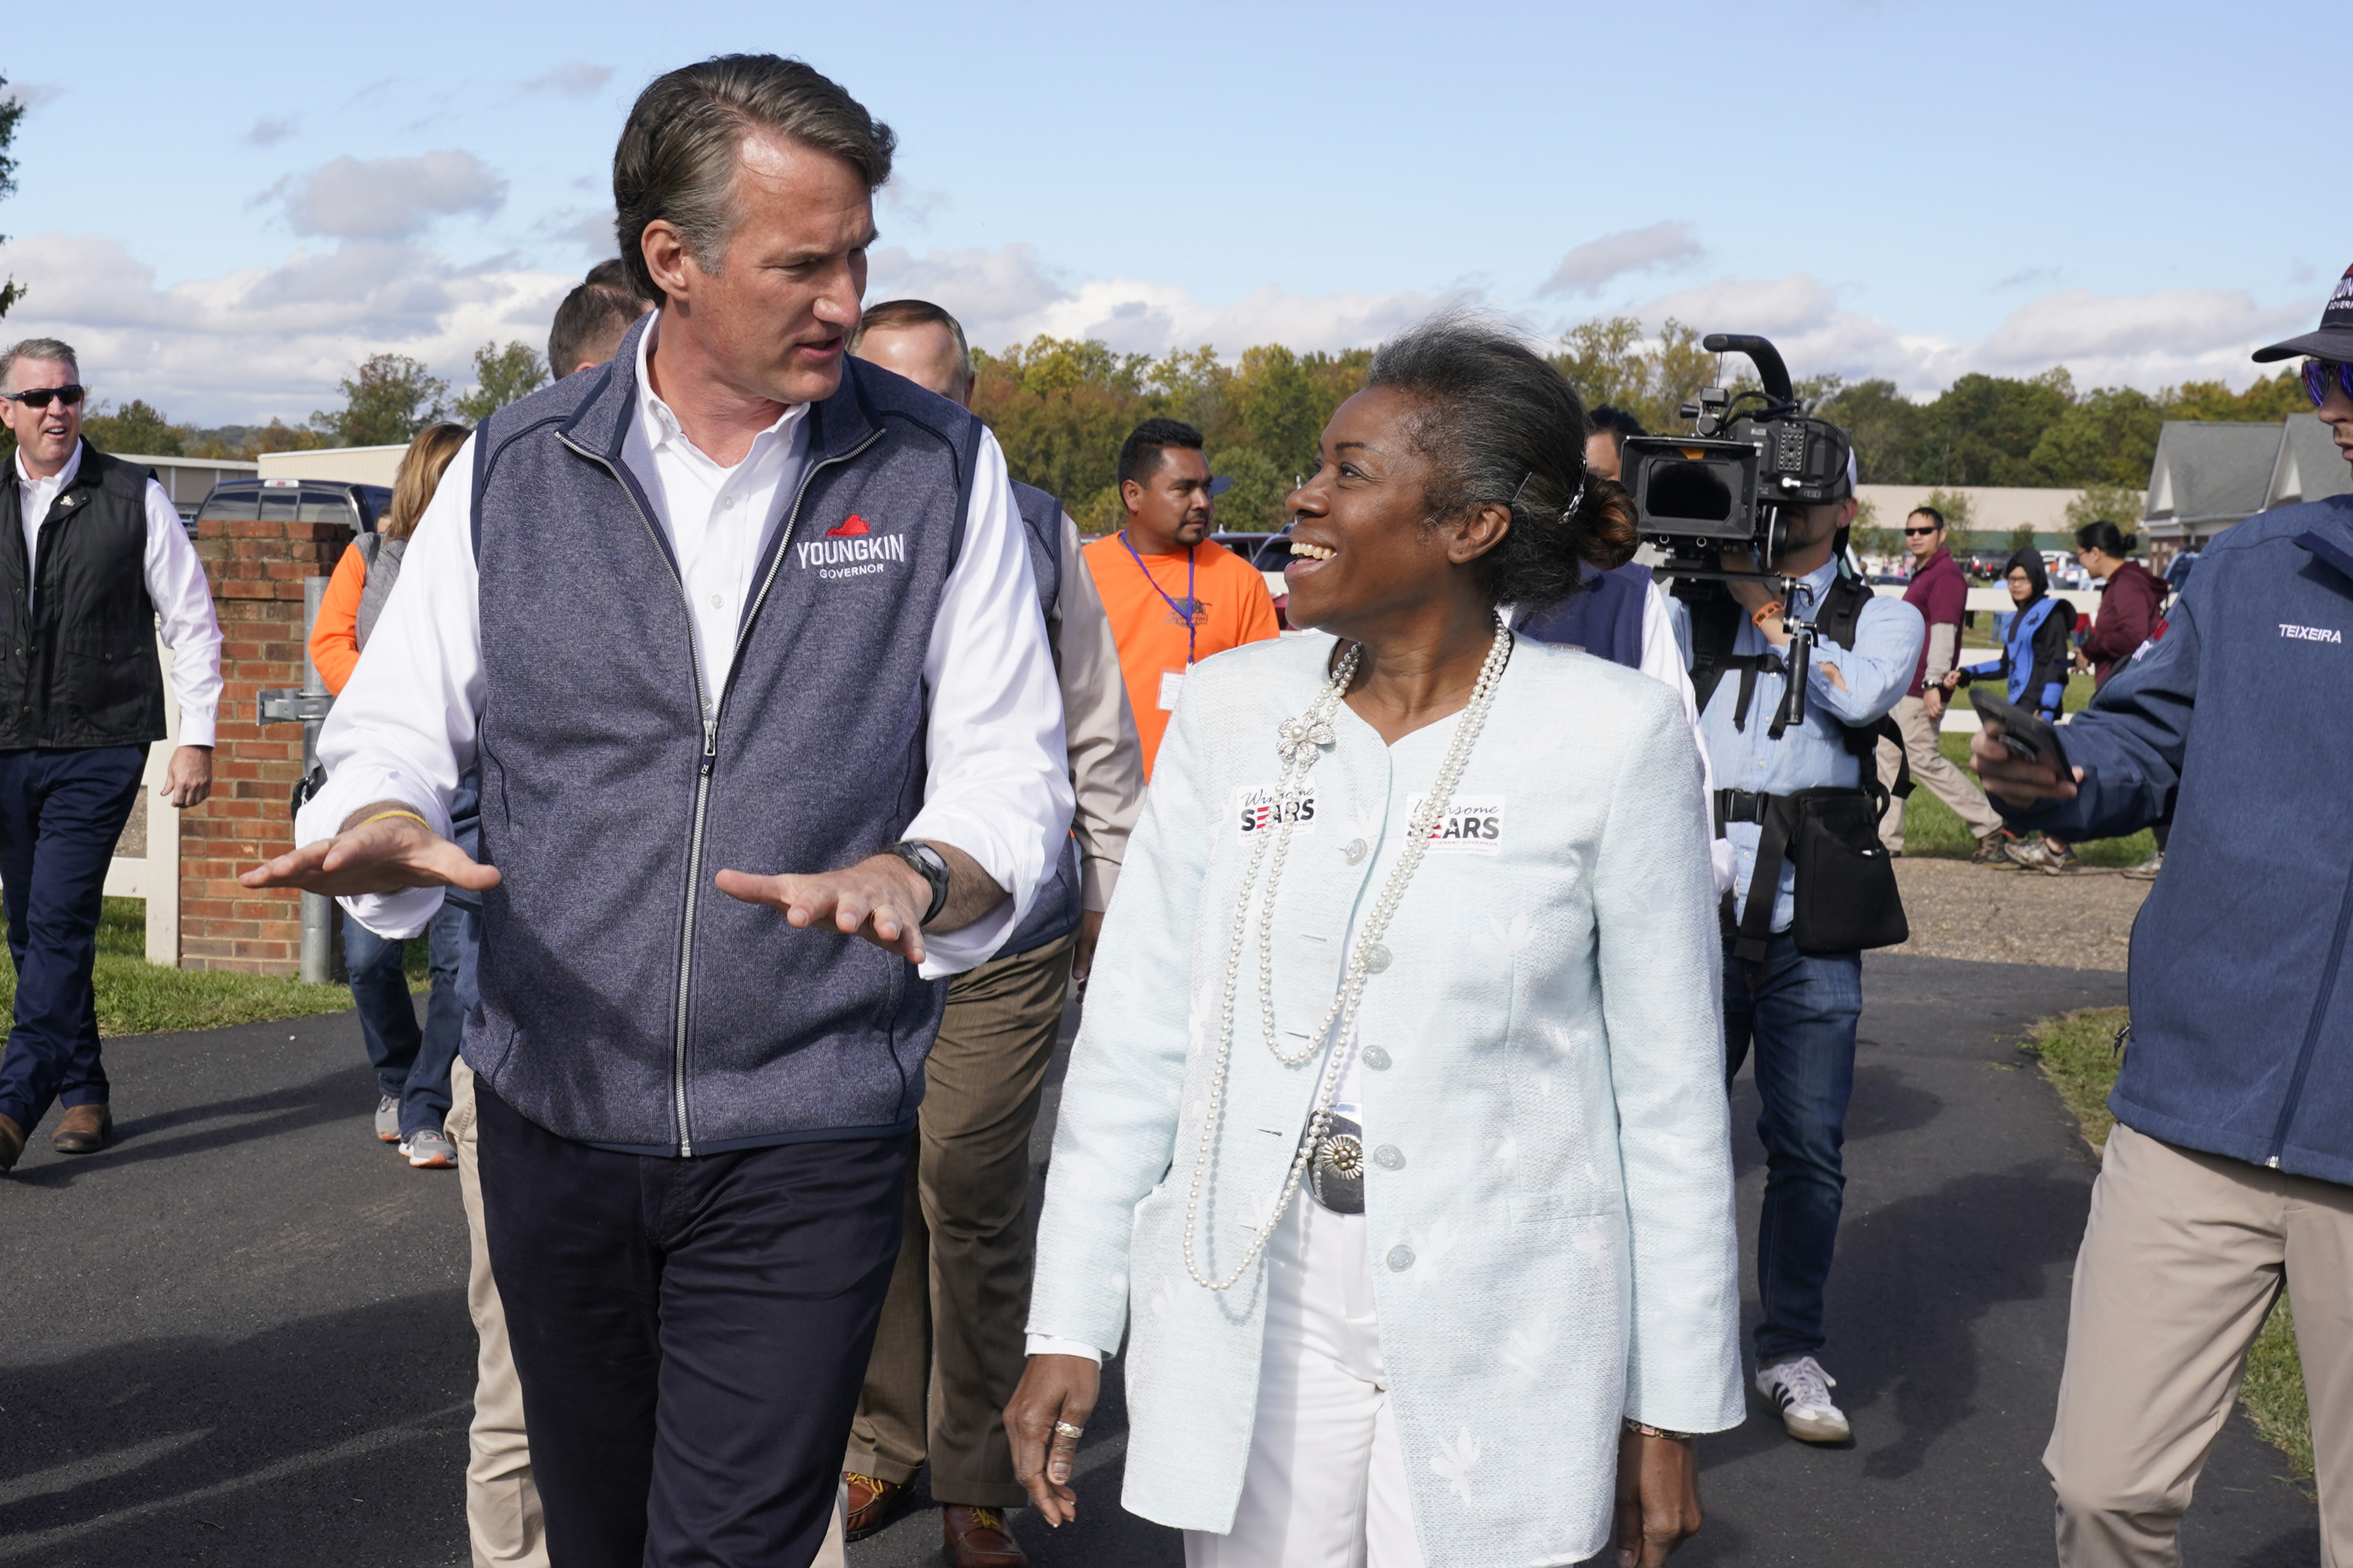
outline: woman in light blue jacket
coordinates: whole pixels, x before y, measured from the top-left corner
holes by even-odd
[[[1718,1000],[1719,938],[1692,736],[1672,689],[1577,651],[1513,639],[1493,609],[1571,592],[1582,560],[1614,567],[1634,544],[1624,493],[1584,472],[1585,413],[1559,373],[1513,338],[1474,322],[1442,318],[1388,345],[1325,431],[1319,471],[1293,496],[1292,620],[1317,632],[1219,654],[1188,676],[1105,930],[1061,1107],[1032,1288],[1030,1362],[1007,1414],[1018,1471],[1050,1523],[1071,1516],[1071,1463],[1098,1387],[1099,1359],[1129,1337],[1126,1507],[1185,1531],[1190,1568],[1479,1568],[1580,1562],[1615,1544],[1624,1563],[1656,1563],[1700,1522],[1692,1436],[1738,1422],[1735,1229]]]

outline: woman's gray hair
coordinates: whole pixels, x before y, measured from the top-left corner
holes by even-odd
[[[896,135],[836,83],[803,62],[766,54],[718,56],[667,73],[649,83],[635,103],[615,152],[613,180],[620,254],[633,286],[643,298],[659,302],[664,296],[644,262],[640,238],[647,226],[659,218],[672,223],[699,268],[717,272],[737,219],[733,196],[743,141],[753,131],[768,131],[841,159],[860,174],[870,192],[888,182]]]
[[[1607,569],[1626,563],[1636,546],[1633,509],[1623,489],[1587,470],[1586,443],[1591,429],[1581,399],[1559,370],[1504,326],[1472,313],[1450,311],[1383,344],[1372,360],[1366,386],[1393,387],[1416,404],[1409,438],[1432,468],[1424,500],[1433,524],[1491,503],[1508,506],[1513,523],[1505,538],[1473,563],[1485,591],[1497,603],[1549,604],[1567,598],[1578,589],[1585,563]]]
[[[63,364],[72,368],[78,377],[79,373],[78,356],[72,347],[60,340],[50,338],[31,338],[17,342],[0,355],[0,385],[5,385],[13,374],[14,366],[20,359]]]

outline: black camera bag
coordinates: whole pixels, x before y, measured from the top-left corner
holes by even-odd
[[[1891,854],[1878,839],[1878,806],[1868,791],[1831,787],[1805,790],[1786,798],[1796,817],[1788,850],[1796,871],[1792,936],[1799,951],[1811,954],[1854,951],[1897,945],[1908,939],[1909,931]]]

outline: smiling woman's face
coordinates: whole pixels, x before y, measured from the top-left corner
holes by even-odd
[[[1377,626],[1392,616],[1419,607],[1435,596],[1469,588],[1467,564],[1499,542],[1508,525],[1480,515],[1430,526],[1425,494],[1431,466],[1408,440],[1413,409],[1410,399],[1392,387],[1374,387],[1353,396],[1336,410],[1323,435],[1318,470],[1291,495],[1293,561],[1285,572],[1291,623],[1377,644]]]

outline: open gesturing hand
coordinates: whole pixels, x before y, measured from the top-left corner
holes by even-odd
[[[251,888],[289,887],[335,897],[387,893],[417,887],[448,885],[479,892],[499,884],[500,871],[476,862],[450,841],[435,833],[397,801],[376,803],[353,811],[335,836],[308,843],[240,874],[239,883]]]
[[[920,964],[926,955],[920,924],[932,898],[931,885],[896,855],[877,854],[842,870],[819,874],[760,875],[723,869],[715,877],[719,890],[743,902],[766,905],[783,911],[791,926],[804,928],[824,919],[844,935],[854,935]]]

